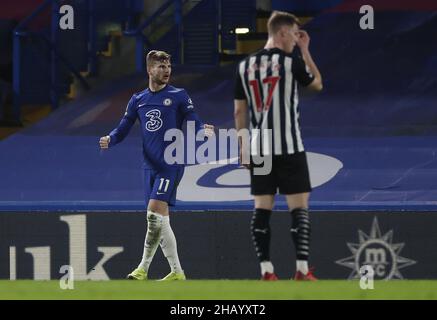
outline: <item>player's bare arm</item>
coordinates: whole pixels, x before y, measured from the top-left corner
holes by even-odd
[[[235,124],[237,131],[241,129],[247,128],[247,123],[246,119],[248,110],[247,100],[243,99],[244,100],[239,100],[235,99],[234,102],[234,114]]]
[[[243,100],[234,99],[234,113],[235,125],[237,132],[238,130],[247,128],[247,118],[248,109],[247,100],[243,99]],[[243,164],[242,158],[243,154],[241,153],[246,149],[242,147],[242,139],[240,136],[238,140],[239,141],[239,145],[240,151],[239,157],[240,163],[244,165],[246,168],[250,168],[249,164]]]
[[[301,51],[303,59],[308,67],[315,78],[307,88],[317,91],[321,91],[323,88],[322,78],[321,74],[311,56],[309,49],[310,38],[307,32],[303,30],[298,30],[299,37],[297,43]]]

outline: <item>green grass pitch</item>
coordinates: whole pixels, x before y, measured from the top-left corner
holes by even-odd
[[[190,300],[249,300],[253,299],[263,300],[326,299],[351,299],[355,300],[368,299],[437,299],[437,281],[427,280],[407,280],[375,281],[373,290],[361,290],[358,280],[351,281],[341,280],[323,280],[315,282],[304,282],[286,281],[266,282],[251,280],[192,280],[177,282],[137,281],[118,280],[104,281],[75,281],[73,290],[61,290],[58,281],[43,281],[21,280],[14,281],[2,280],[0,284],[0,299],[18,299],[22,300],[29,299],[111,299]]]

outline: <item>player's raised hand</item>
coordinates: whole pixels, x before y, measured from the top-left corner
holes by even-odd
[[[104,136],[102,137],[101,137],[99,142],[101,150],[102,149],[108,149],[109,147],[110,140],[110,136]]]
[[[297,43],[297,44],[302,51],[302,49],[304,50],[309,48],[310,38],[308,34],[305,30],[300,30],[298,31],[299,37]]]
[[[206,137],[210,137],[214,135],[214,126],[212,125],[206,124],[204,125],[205,135]]]

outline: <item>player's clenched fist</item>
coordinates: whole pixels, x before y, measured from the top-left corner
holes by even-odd
[[[109,148],[110,138],[110,136],[104,136],[102,137],[101,137],[99,142],[100,146],[101,149],[105,149]]]
[[[205,136],[210,137],[214,135],[214,127],[213,125],[205,124],[204,127],[205,132]]]

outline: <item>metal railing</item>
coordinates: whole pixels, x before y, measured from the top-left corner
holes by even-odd
[[[23,92],[23,74],[21,57],[23,53],[22,44],[22,39],[26,37],[35,37],[43,40],[49,50],[50,101],[53,110],[59,106],[60,92],[58,82],[60,66],[64,67],[74,75],[85,90],[89,90],[89,84],[73,64],[61,52],[59,46],[59,35],[60,7],[68,0],[45,0],[28,16],[20,22],[13,32],[13,104],[12,115],[14,120],[20,123],[21,119],[21,109]],[[156,38],[156,31],[163,27],[162,32],[167,28],[176,27],[177,42],[176,51],[171,59],[176,63],[183,63],[183,16],[203,0],[167,0],[160,8],[137,27],[133,23],[134,17],[133,0],[124,0],[128,10],[127,29],[123,34],[136,38],[136,70],[143,73],[145,69],[145,48],[153,45],[150,38]],[[88,74],[94,76],[97,72],[97,23],[96,0],[87,0],[88,39]],[[49,33],[30,31],[28,25],[48,9],[51,9],[51,21]],[[144,32],[148,27],[155,36],[145,35]],[[173,9],[172,13],[168,14],[169,9]]]
[[[60,63],[64,65],[79,81],[82,87],[86,90],[90,88],[89,84],[76,68],[58,51],[58,35],[60,16],[60,6],[66,0],[46,0],[40,5],[28,16],[20,22],[13,32],[13,104],[12,117],[15,122],[21,123],[22,85],[22,65],[21,61],[22,51],[22,38],[27,37],[36,37],[42,39],[48,47],[50,51],[50,100],[52,109],[56,109],[59,105],[58,76],[58,72]],[[95,44],[96,40],[95,31],[95,25],[93,16],[94,0],[89,0],[90,11],[89,20],[90,18],[89,37],[89,57],[90,73],[95,70],[96,59]],[[29,31],[27,28],[30,23],[42,14],[45,10],[51,8],[51,16],[50,35],[49,37],[42,32]]]

